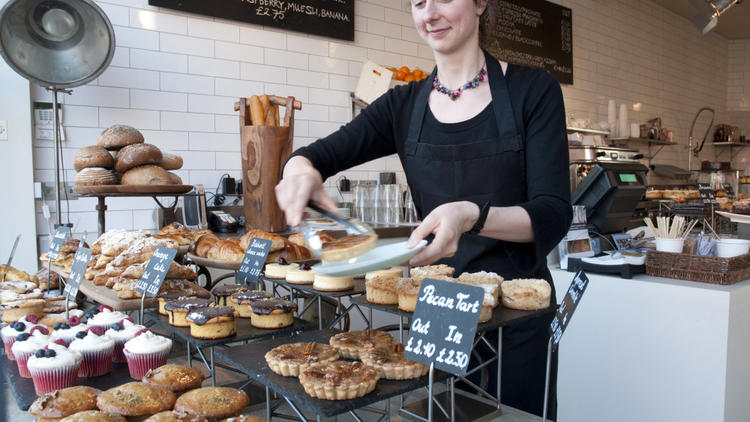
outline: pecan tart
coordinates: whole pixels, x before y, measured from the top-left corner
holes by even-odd
[[[267,352],[265,356],[266,361],[273,372],[283,376],[292,376],[297,377],[304,370],[314,363],[330,362],[338,360],[340,355],[337,349],[331,346],[323,344],[311,342],[307,343],[302,342],[281,345]]]
[[[314,364],[302,371],[299,377],[300,382],[307,394],[313,397],[330,400],[343,400],[352,399],[364,396],[372,391],[380,377],[377,370],[360,362],[336,361]]]
[[[342,357],[350,359],[359,359],[361,350],[371,347],[378,347],[395,343],[395,339],[391,335],[384,331],[366,329],[368,330],[358,330],[337,334],[331,337],[329,341],[330,345],[337,349],[340,353]]]
[[[384,346],[369,348],[360,353],[360,357],[363,363],[372,367],[379,371],[381,378],[395,380],[400,380],[416,378],[423,376],[429,371],[429,367],[422,364],[409,360],[404,357],[404,346],[398,343],[394,343],[388,346]]]

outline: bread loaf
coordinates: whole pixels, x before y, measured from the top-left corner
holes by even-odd
[[[143,143],[144,139],[143,135],[136,129],[130,126],[124,125],[113,125],[102,132],[97,141],[97,145],[109,149],[119,149],[130,144]]]
[[[114,166],[114,160],[111,154],[107,150],[102,147],[94,145],[95,146],[88,146],[80,148],[76,153],[74,157],[74,168],[76,171],[80,171],[85,168],[92,167],[99,167],[107,169],[112,169]]]
[[[177,170],[183,167],[183,159],[178,155],[167,153],[162,152],[162,160],[157,164],[167,170]]]
[[[170,184],[181,185],[183,184],[182,179],[176,174],[171,172],[167,172],[171,182]]]
[[[126,146],[118,152],[115,164],[115,169],[121,173],[137,166],[159,163],[162,159],[162,153],[156,146],[149,144],[141,143]]]
[[[99,167],[87,167],[78,172],[75,179],[75,186],[89,186],[110,185],[114,185],[118,184],[117,174],[114,171]]]
[[[166,170],[156,165],[143,165],[131,169],[125,172],[122,176],[121,183],[125,185],[167,185],[172,184],[171,178]]]

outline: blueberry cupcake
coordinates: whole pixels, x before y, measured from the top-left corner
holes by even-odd
[[[45,348],[39,349],[28,359],[28,369],[32,378],[37,395],[41,395],[56,390],[74,386],[77,384],[77,373],[82,361],[82,357],[79,353],[71,351],[65,347],[57,343],[53,343]]]
[[[123,349],[123,353],[127,360],[129,370],[132,378],[138,380],[142,379],[149,370],[157,368],[166,364],[167,358],[172,346],[172,340],[168,338],[154,334],[149,331],[145,331],[126,342]]]
[[[12,353],[14,354],[20,375],[26,378],[32,378],[27,367],[27,360],[39,349],[43,348],[50,342],[49,333],[45,327],[38,327],[33,327],[29,333],[22,333],[18,335],[12,347]]]
[[[37,326],[35,315],[28,315],[17,322],[11,322],[0,330],[0,336],[3,342],[6,354],[10,360],[16,360],[12,352],[12,346],[19,334],[25,333],[29,333],[33,327]]]
[[[115,344],[114,352],[112,357],[112,361],[118,363],[126,362],[127,361],[123,353],[124,344],[135,337],[140,332],[147,330],[144,326],[135,323],[129,318],[127,318],[118,323],[114,324],[113,327],[106,331],[104,334],[114,340]]]
[[[54,324],[51,336],[51,340],[62,339],[65,343],[66,347],[70,345],[77,337],[76,336],[79,332],[86,331],[87,328],[85,324],[82,324],[78,318],[72,318],[66,323],[58,322]]]
[[[85,331],[78,332],[74,341],[70,343],[69,350],[80,353],[82,357],[82,361],[78,371],[78,377],[94,377],[104,375],[111,371],[112,358],[114,351],[115,341],[104,334],[102,328],[96,327],[90,327]]]
[[[127,315],[121,312],[113,310],[109,307],[102,305],[98,307],[100,308],[88,310],[86,314],[88,327],[97,326],[102,327],[105,332],[115,324],[129,317]]]

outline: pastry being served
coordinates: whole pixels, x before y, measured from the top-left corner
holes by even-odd
[[[358,234],[356,235],[350,235],[324,243],[321,249],[321,260],[324,262],[329,262],[344,261],[361,255],[373,249],[377,240],[377,235],[373,234]]]
[[[330,338],[329,343],[338,350],[344,358],[353,359],[359,359],[362,351],[368,348],[374,347],[389,346],[397,341],[387,332],[377,330],[367,329],[365,330],[358,330],[336,334]]]
[[[209,419],[230,417],[239,415],[249,403],[249,398],[245,392],[234,388],[224,387],[205,387],[189,391],[180,396],[175,403],[174,410],[193,415],[201,416]]]
[[[238,315],[237,311],[231,307],[225,307],[211,306],[191,310],[187,315],[186,318],[190,326],[190,333],[192,337],[203,339],[215,339],[228,337],[236,334],[236,319]]]
[[[307,394],[313,397],[330,400],[345,400],[361,397],[371,392],[375,387],[380,377],[377,370],[360,362],[340,361],[336,361],[313,364],[299,375],[300,382]]]
[[[243,290],[232,295],[229,300],[229,305],[238,311],[240,318],[251,318],[253,313],[250,304],[252,301],[262,299],[269,299],[273,297],[271,293],[261,290]]]
[[[417,378],[427,374],[429,367],[420,363],[409,360],[404,357],[404,345],[397,343],[393,343],[390,345],[374,347],[365,349],[360,355],[360,358],[363,363],[377,369],[380,373],[380,377],[385,379],[398,380]]]
[[[260,299],[251,301],[249,305],[251,310],[251,324],[253,327],[270,329],[290,327],[294,321],[293,316],[297,309],[297,304],[291,301],[274,298],[269,299]]]
[[[265,359],[272,371],[277,374],[284,376],[292,376],[297,377],[303,370],[307,369],[310,365],[315,363],[336,361],[340,358],[340,354],[337,349],[329,345],[312,342],[303,342],[299,343],[292,343],[279,346],[266,353]]]

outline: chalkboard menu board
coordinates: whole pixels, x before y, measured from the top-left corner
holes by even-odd
[[[210,16],[257,24],[352,41],[354,40],[354,0],[197,0],[149,0],[149,5],[168,8]]]
[[[466,374],[476,331],[478,321],[484,297],[484,290],[480,287],[429,279],[425,279],[421,285],[404,352],[405,358],[427,365],[434,364],[435,368],[460,376]]]
[[[489,0],[489,10],[483,15],[482,30],[480,34],[480,44],[498,59],[512,63],[546,69],[562,84],[573,84],[572,27],[572,10],[544,0]]]
[[[78,292],[80,284],[92,255],[92,250],[82,246],[77,249],[72,265],[70,276],[67,280],[63,294],[68,300],[74,300]]]
[[[49,248],[47,255],[48,260],[55,260],[58,258],[60,249],[62,245],[67,239],[70,234],[70,227],[66,226],[59,226],[50,241]]]
[[[257,283],[258,279],[263,268],[272,244],[272,241],[268,239],[252,238],[247,248],[241,264],[235,277],[240,280],[242,280],[246,283]]]
[[[708,185],[698,184],[698,189],[703,203],[709,205],[707,204],[712,204],[716,205],[718,202],[715,197],[714,191],[712,187]]]
[[[168,248],[161,246],[157,246],[147,264],[143,274],[136,284],[136,291],[139,293],[144,293],[150,297],[156,297],[160,290],[169,269],[177,253],[175,249]]]
[[[550,326],[550,331],[555,349],[559,343],[562,336],[589,282],[588,278],[581,269],[575,275],[563,300],[560,305],[554,318]]]

